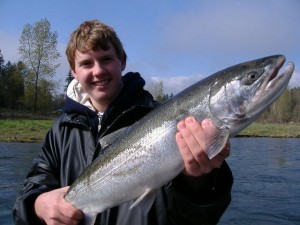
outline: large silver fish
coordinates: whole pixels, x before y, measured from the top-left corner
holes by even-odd
[[[72,185],[65,196],[66,200],[85,213],[87,224],[91,224],[97,213],[130,200],[137,199],[133,205],[133,207],[145,198],[154,200],[153,190],[157,189],[178,175],[184,168],[183,161],[175,141],[176,125],[182,119],[190,115],[195,116],[200,122],[207,117],[221,130],[210,146],[207,153],[208,157],[212,158],[219,153],[229,138],[234,136],[240,131],[254,121],[283,93],[287,86],[294,70],[294,64],[290,62],[279,76],[278,72],[286,60],[283,55],[276,55],[239,64],[218,72],[194,84],[153,110],[139,121],[127,129],[114,141],[104,141],[101,145],[107,145],[105,153],[93,162]]]

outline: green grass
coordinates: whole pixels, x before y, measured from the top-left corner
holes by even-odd
[[[0,142],[42,142],[47,132],[53,123],[53,119],[45,120],[16,119],[0,119]],[[300,124],[293,123],[285,124],[266,124],[254,123],[241,132],[238,136],[247,137],[262,137],[293,138],[300,138]]]
[[[1,119],[0,122],[0,142],[41,142],[44,138],[47,132],[51,126],[53,121],[54,120],[37,120],[17,119]]]
[[[271,123],[269,124],[253,123],[239,134],[238,136],[261,137],[291,138],[300,138],[300,124],[294,123],[277,124]]]

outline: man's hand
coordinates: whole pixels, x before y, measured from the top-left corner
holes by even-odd
[[[217,136],[218,132],[220,132],[218,128],[212,124],[210,120],[206,119],[199,123],[194,117],[190,116],[184,120],[180,121],[177,126],[178,130],[176,137],[177,144],[181,153],[185,165],[185,169],[183,172],[184,175],[198,177],[208,173],[212,171],[212,169],[221,167],[224,159],[230,155],[230,146],[228,141],[225,147],[220,153],[210,160],[207,156],[206,152],[208,148],[208,144]]]
[[[83,212],[77,209],[72,205],[65,200],[64,196],[67,191],[69,187],[66,187],[58,189],[52,191],[41,194],[36,200],[34,205],[37,216],[42,220],[44,220],[47,225],[61,225],[59,224],[77,225],[82,220],[84,216]]]

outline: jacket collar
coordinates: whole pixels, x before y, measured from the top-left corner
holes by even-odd
[[[92,112],[96,113],[95,109],[92,105],[89,99],[90,99],[89,95],[84,91],[79,82],[74,78],[69,85],[67,91],[67,96],[65,104],[62,110],[67,113],[77,113],[81,114],[92,113]],[[139,73],[129,72],[122,77],[122,81],[124,85],[120,93],[114,101],[109,105],[107,110],[109,111],[116,106],[121,107],[125,107],[131,104],[134,100],[139,98],[139,93],[142,91],[145,84],[145,80],[141,77]]]

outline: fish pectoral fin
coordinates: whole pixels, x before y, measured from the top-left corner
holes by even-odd
[[[214,141],[209,141],[208,148],[208,149],[206,152],[207,155],[209,159],[212,159],[214,157],[223,149],[227,142],[229,138],[230,133],[228,128],[224,126],[220,128],[220,132],[217,132],[216,136],[211,139]]]
[[[147,189],[144,194],[139,197],[130,207],[130,209],[131,209],[137,206],[138,204],[141,209],[144,215],[146,215],[150,210],[154,202],[155,198],[155,193],[153,193],[151,189]]]
[[[94,225],[97,215],[97,213],[85,213],[84,216],[84,225]]]

